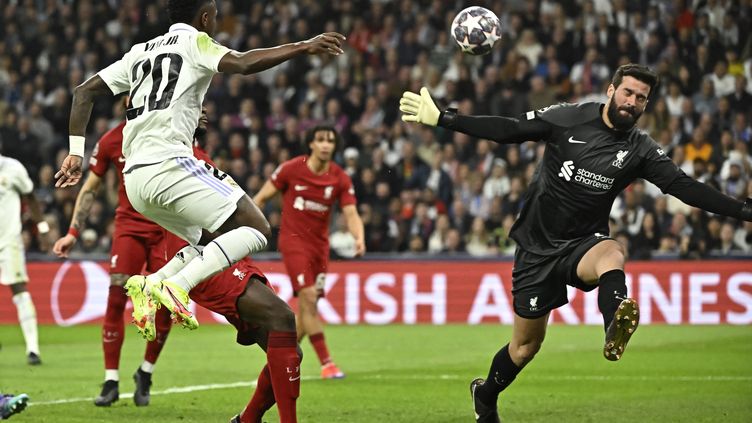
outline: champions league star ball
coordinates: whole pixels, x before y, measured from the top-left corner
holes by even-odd
[[[484,55],[490,52],[495,44],[501,37],[501,28],[499,19],[493,12],[485,8],[477,6],[473,6],[465,9],[458,13],[454,19],[451,26],[451,34],[464,53],[472,55]]]

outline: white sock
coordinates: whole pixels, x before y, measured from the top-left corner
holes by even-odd
[[[154,363],[149,362],[145,360],[141,365],[140,368],[143,371],[147,373],[153,373],[154,365]]]
[[[255,229],[248,227],[240,227],[219,236],[208,244],[203,250],[201,254],[192,260],[173,276],[166,279],[183,288],[188,292],[202,281],[223,270],[245,257],[266,247],[267,243],[265,236]]]
[[[177,273],[188,263],[201,254],[202,246],[191,246],[189,245],[184,247],[176,253],[174,257],[156,272],[145,277],[150,282],[156,283],[173,276]]]
[[[18,318],[26,344],[26,352],[29,353],[33,352],[39,355],[38,331],[37,326],[36,311],[29,292],[25,291],[17,294],[13,296],[13,302],[17,309]]]
[[[117,369],[105,369],[105,381],[111,380],[115,381],[119,381],[119,370]]]

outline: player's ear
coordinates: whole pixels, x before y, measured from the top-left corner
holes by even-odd
[[[613,96],[614,93],[616,88],[615,87],[613,84],[614,83],[610,83],[608,88],[607,91],[607,95],[609,98]]]

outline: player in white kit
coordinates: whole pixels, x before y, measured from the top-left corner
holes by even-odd
[[[43,219],[40,206],[33,193],[33,184],[25,168],[18,160],[0,155],[0,215],[4,216],[4,221],[0,228],[0,284],[9,286],[13,295],[12,299],[17,310],[18,318],[26,344],[27,362],[31,365],[41,364],[35,306],[27,289],[28,276],[26,270],[24,246],[22,238],[21,205],[21,199],[27,202],[33,222],[37,224],[40,244],[44,250],[49,244],[48,236],[49,226]]]
[[[134,304],[133,317],[141,333],[148,338],[152,336],[155,303],[160,303],[170,310],[177,321],[189,328],[196,328],[198,323],[187,307],[189,291],[200,282],[266,246],[270,225],[259,209],[229,175],[192,156],[192,136],[198,121],[202,102],[213,75],[219,72],[250,74],[265,70],[294,57],[305,54],[342,54],[341,44],[345,37],[338,33],[325,33],[308,40],[269,48],[238,52],[218,44],[210,37],[216,26],[217,7],[213,0],[169,0],[167,9],[172,25],[166,34],[135,46],[119,60],[75,88],[70,121],[70,151],[56,176],[58,187],[74,185],[80,180],[83,151],[83,135],[91,113],[94,97],[101,95],[114,95],[128,91],[131,99],[126,114],[128,120],[124,130],[123,153],[126,160],[124,176],[128,197],[136,210],[193,245],[198,243],[203,230],[222,233],[199,253],[196,248],[186,247],[183,252],[185,266],[177,272],[161,272],[145,277],[135,276],[125,284]]]

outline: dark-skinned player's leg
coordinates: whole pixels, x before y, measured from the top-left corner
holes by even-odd
[[[618,361],[622,356],[629,340],[637,328],[639,321],[639,310],[637,302],[633,298],[628,298],[624,271],[625,259],[625,252],[623,247],[618,241],[608,239],[598,243],[588,250],[577,265],[577,277],[589,285],[599,284],[598,305],[604,319],[604,326],[606,333],[603,353],[605,358],[611,361]]]
[[[237,308],[240,316],[245,322],[260,327],[262,335],[258,337],[258,343],[267,352],[267,364],[260,374],[256,390],[253,397],[240,417],[240,422],[258,422],[265,411],[269,409],[276,400],[281,422],[296,422],[296,401],[299,395],[300,383],[300,363],[303,355],[297,344],[295,322],[295,315],[291,309],[272,289],[256,278],[251,278],[243,295],[237,299]]]

